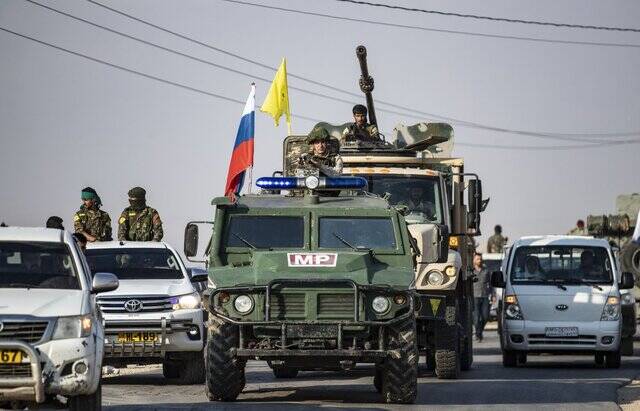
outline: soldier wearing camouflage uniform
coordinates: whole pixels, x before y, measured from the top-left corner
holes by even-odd
[[[100,210],[101,202],[100,198],[95,190],[90,187],[86,187],[81,192],[81,198],[83,202],[79,210],[75,213],[73,218],[74,224],[74,231],[83,235],[88,242],[103,241],[108,241],[112,239],[112,229],[110,216],[104,211]]]
[[[317,174],[328,177],[337,176],[341,175],[343,167],[343,161],[339,154],[330,152],[329,144],[330,136],[327,130],[323,127],[317,126],[311,132],[308,136],[306,142],[311,148],[310,152],[302,154],[298,162],[298,166],[308,172],[304,174]]]
[[[367,124],[367,108],[362,105],[358,104],[353,107],[352,111],[354,118],[354,123],[345,128],[342,134],[342,143],[354,141],[369,142],[375,142],[379,140],[379,133],[376,125]]]
[[[502,228],[499,224],[494,227],[494,235],[488,238],[487,247],[487,253],[502,253],[506,244],[508,240],[507,237],[502,236]]]
[[[118,240],[123,241],[160,241],[163,237],[163,231],[162,222],[158,212],[154,209],[146,205],[146,190],[140,187],[135,187],[128,191],[130,206],[124,209],[119,219]]]

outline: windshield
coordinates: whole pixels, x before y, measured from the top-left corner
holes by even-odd
[[[86,258],[93,273],[100,272],[106,272],[115,274],[121,280],[171,279],[180,279],[184,278],[177,259],[175,255],[168,249],[119,248],[117,249],[88,249],[86,252]]]
[[[377,195],[384,196],[386,192],[391,195],[389,202],[393,205],[406,205],[409,209],[409,215],[405,217],[408,222],[422,223],[426,222],[444,224],[439,178],[423,176],[374,175],[369,178],[369,190]]]
[[[396,249],[396,245],[395,234],[393,224],[391,219],[387,217],[375,218],[367,217],[361,218],[323,217],[319,219],[319,247],[324,248],[352,248],[351,246],[358,248],[377,249]]]
[[[227,226],[226,241],[226,246],[231,247],[252,248],[259,249],[282,248],[300,248],[304,247],[304,217],[232,215]]]
[[[590,283],[611,284],[613,279],[611,262],[606,248],[602,247],[547,246],[532,246],[528,247],[521,247],[516,250],[511,269],[511,283],[535,283],[540,284],[553,283]]]
[[[70,251],[66,244],[58,243],[35,243],[13,242],[0,242],[0,288],[41,288],[64,289],[80,289],[80,284]]]

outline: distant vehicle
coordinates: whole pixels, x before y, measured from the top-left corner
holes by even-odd
[[[114,366],[124,366],[134,364],[162,363],[164,377],[169,378],[178,378],[185,384],[203,383],[205,379],[203,350],[204,340],[203,312],[200,295],[194,284],[207,280],[207,274],[188,270],[176,251],[165,242],[124,242],[114,241],[89,243],[86,253],[88,262],[93,271],[111,271],[121,280],[118,291],[102,294],[97,301],[105,320],[105,363]]]
[[[490,276],[494,271],[500,271],[503,262],[504,254],[502,253],[482,253],[482,259],[484,264]],[[492,288],[492,302],[490,308],[490,315],[489,313],[490,320],[496,320],[498,315],[499,307],[499,303],[502,297],[502,288]]]
[[[83,255],[69,232],[56,229],[11,227],[0,230],[0,408],[18,403],[43,403],[48,396],[64,395],[71,410],[93,411],[101,409],[101,388],[100,381],[104,333],[100,313],[95,307],[94,294],[113,290],[118,287],[118,280],[113,274],[98,272],[92,278]]]
[[[526,363],[527,354],[548,353],[581,353],[594,355],[596,364],[612,368],[620,367],[622,330],[620,290],[633,288],[634,276],[628,272],[620,273],[610,246],[606,240],[574,236],[537,236],[521,238],[509,249],[504,274],[498,271],[492,275],[492,286],[504,288],[503,307],[500,314],[501,330],[501,343],[504,366],[511,367]]]

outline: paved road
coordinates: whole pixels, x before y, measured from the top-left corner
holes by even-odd
[[[399,406],[380,404],[379,397],[372,384],[372,368],[363,366],[347,373],[304,372],[292,380],[275,380],[264,362],[249,362],[247,370],[247,386],[236,403],[208,403],[201,386],[181,386],[164,380],[159,366],[122,370],[127,374],[106,378],[103,388],[103,403],[108,411],[159,410],[207,410],[212,409],[278,411],[290,410],[299,411],[317,408],[330,411],[334,409],[381,410],[422,410],[426,409],[443,410],[473,410],[485,408],[512,410],[618,410],[616,389],[640,373],[640,357],[626,357],[620,370],[610,370],[596,367],[591,357],[567,356],[558,357],[540,356],[530,357],[526,368],[506,369],[502,367],[499,347],[495,332],[491,332],[483,342],[475,346],[475,360],[472,370],[463,373],[461,379],[450,381],[438,380],[428,371],[421,369],[417,403],[412,406]]]

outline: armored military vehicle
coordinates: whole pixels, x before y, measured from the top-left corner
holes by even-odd
[[[268,361],[276,377],[292,378],[301,370],[334,370],[351,368],[357,363],[375,363],[374,385],[388,403],[412,403],[416,397],[418,356],[414,300],[414,257],[417,252],[416,243],[409,233],[402,211],[390,205],[385,199],[360,190],[367,185],[363,178],[321,178],[309,176],[305,178],[270,177],[257,179],[257,184],[266,193],[239,196],[234,203],[226,197],[214,199],[215,215],[213,234],[207,250],[209,270],[209,288],[205,293],[204,303],[209,315],[206,361],[207,374],[206,391],[210,401],[233,401],[245,387],[245,365],[248,358]],[[198,225],[189,223],[185,232],[185,255],[197,255]],[[303,195],[275,194],[280,190],[296,191]],[[361,191],[335,191],[330,195],[329,190],[355,188]]]
[[[437,377],[445,379],[457,378],[461,369],[467,370],[473,362],[472,339],[473,287],[472,262],[475,249],[474,236],[480,235],[480,215],[488,202],[482,200],[481,182],[477,175],[465,172],[463,159],[452,156],[454,139],[452,126],[444,123],[421,123],[409,126],[397,125],[389,142],[384,136],[366,141],[344,141],[343,136],[349,124],[337,125],[318,123],[332,135],[332,150],[339,150],[344,165],[343,174],[363,177],[367,180],[369,192],[386,197],[391,205],[404,206],[408,214],[405,219],[422,252],[416,262],[416,288],[419,295],[416,305],[419,348],[426,356],[427,367],[435,370]],[[299,155],[309,149],[305,143],[305,136],[288,136],[284,143],[284,173],[291,176],[299,175],[296,166]],[[363,73],[359,84],[365,94],[371,123],[376,121],[372,96],[373,80],[368,71],[365,47],[360,46],[355,50]],[[465,205],[465,190],[469,196]]]

